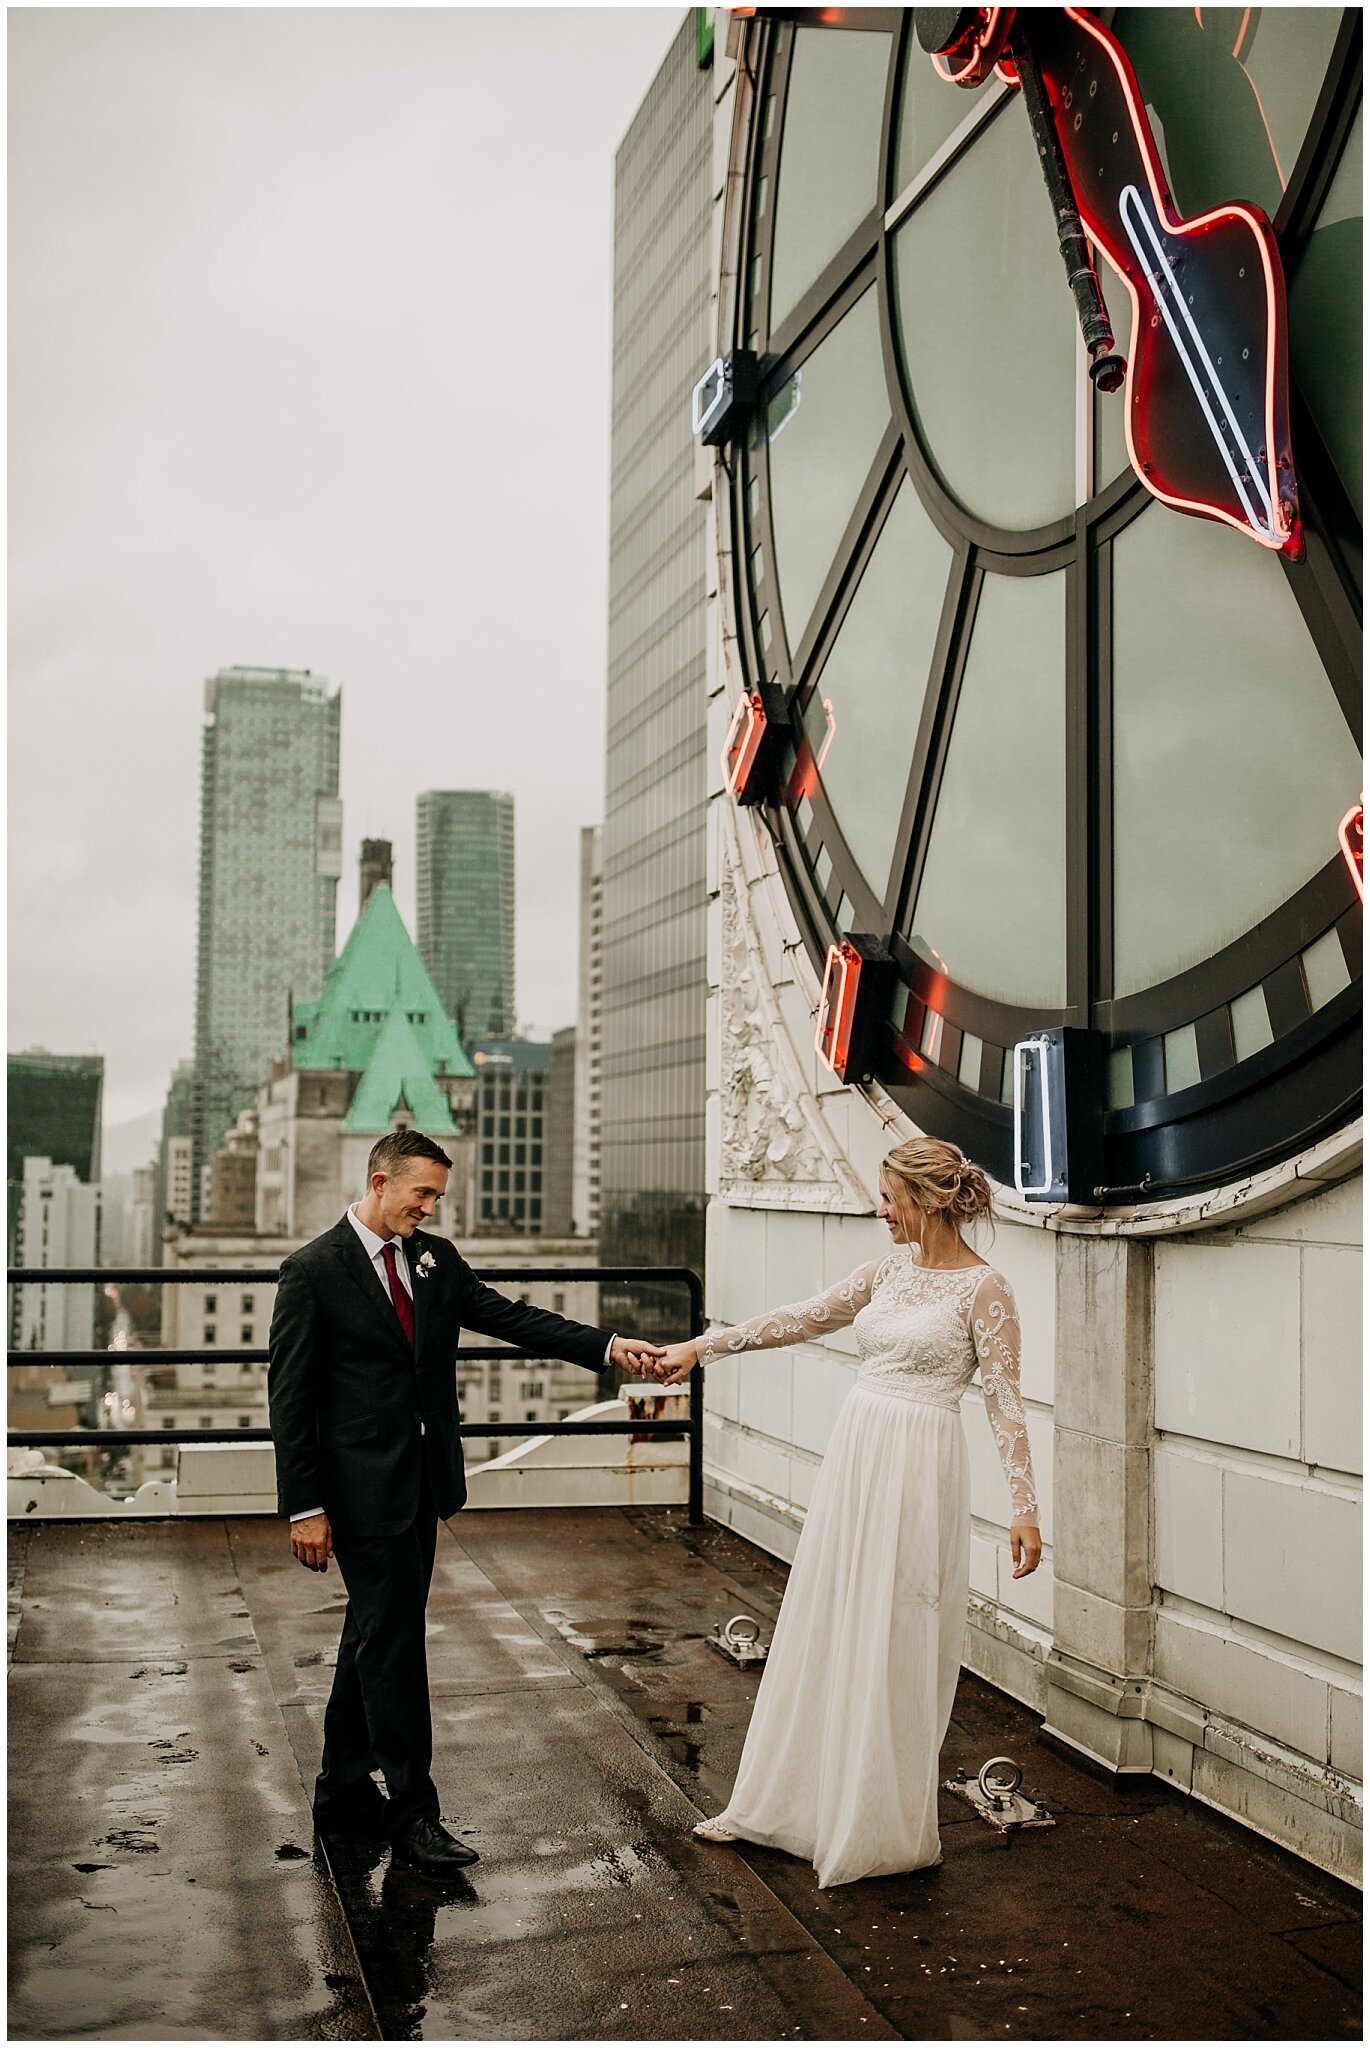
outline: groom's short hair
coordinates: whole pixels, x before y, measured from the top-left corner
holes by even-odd
[[[388,1133],[377,1141],[369,1156],[367,1171],[367,1185],[377,1172],[392,1176],[401,1170],[405,1162],[417,1159],[425,1159],[450,1169],[453,1162],[437,1143],[416,1129],[402,1128]]]

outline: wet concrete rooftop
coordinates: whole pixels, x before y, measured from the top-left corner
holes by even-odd
[[[344,1594],[335,1571],[318,1579],[292,1563],[280,1523],[257,1519],[10,1527],[10,2037],[26,2039],[1360,2039],[1360,1897],[1153,1779],[1112,1781],[1040,1736],[1034,1715],[966,1674],[943,1756],[943,1776],[1009,1752],[1059,1821],[1009,1842],[944,1794],[942,1869],[820,1892],[811,1869],[773,1851],[706,1848],[689,1828],[727,1796],[758,1680],[724,1662],[703,1640],[717,1622],[745,1609],[770,1626],[784,1586],[785,1568],[716,1524],[691,1532],[678,1510],[471,1512],[441,1532],[429,1624],[439,1785],[449,1821],[481,1851],[468,1883],[435,1888],[373,1845],[316,1847],[307,1806]]]

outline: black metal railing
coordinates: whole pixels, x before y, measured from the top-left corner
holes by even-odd
[[[517,1430],[466,1421],[457,1425],[462,1438],[564,1435],[612,1435],[688,1437],[688,1516],[695,1527],[703,1523],[703,1372],[697,1365],[690,1375],[688,1419],[656,1418],[540,1421]],[[270,1286],[277,1282],[278,1269],[194,1268],[159,1267],[147,1269],[101,1268],[9,1269],[8,1285],[163,1286],[167,1285]],[[122,1350],[101,1349],[9,1350],[9,1368],[77,1366],[108,1368],[117,1361],[146,1368],[176,1364],[268,1364],[270,1351],[263,1347],[136,1347]],[[270,1429],[253,1427],[165,1430],[102,1428],[7,1430],[9,1447],[107,1449],[123,1446],[272,1442]],[[688,1298],[688,1336],[697,1337],[704,1329],[703,1284],[699,1274],[689,1267],[516,1267],[478,1268],[476,1276],[484,1281],[576,1281],[615,1285],[645,1281],[682,1287]],[[502,1345],[462,1346],[460,1361],[536,1362],[543,1356]]]

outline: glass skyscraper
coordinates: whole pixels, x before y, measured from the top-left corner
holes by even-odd
[[[474,1039],[511,1037],[515,1029],[514,964],[515,928],[514,863],[514,799],[511,794],[487,791],[428,791],[418,796],[416,843],[416,936],[418,948],[445,1006],[466,1045]]]
[[[231,667],[206,681],[202,758],[199,923],[192,1128],[193,1198],[198,1202],[201,1170],[274,1062],[288,1053],[290,1001],[317,998],[334,955],[336,887],[341,870],[341,805],[338,797],[340,694],[309,671]]]
[[[706,520],[696,489],[689,393],[710,358],[712,70],[689,12],[616,155],[615,190],[610,586],[608,636],[606,783],[602,887],[601,1254],[605,1263],[687,1263],[702,1270],[705,1208],[706,792],[705,754]],[[678,1290],[641,1290],[621,1310],[637,1327],[680,1331],[682,1302]]]

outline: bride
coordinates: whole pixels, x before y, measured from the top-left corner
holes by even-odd
[[[940,1863],[937,1821],[938,1762],[961,1664],[968,1589],[970,1482],[958,1401],[977,1368],[1012,1500],[1011,1544],[1015,1579],[1036,1570],[1041,1554],[1038,1514],[1019,1382],[1019,1324],[1010,1284],[965,1244],[961,1230],[992,1211],[985,1174],[947,1142],[919,1137],[893,1148],[881,1166],[878,1216],[889,1228],[893,1248],[823,1294],[673,1347],[657,1365],[658,1378],[673,1382],[725,1355],[806,1342],[851,1324],[857,1339],[860,1367],[836,1422],[798,1545],[730,1801],[724,1813],[694,1830],[709,1842],[745,1839],[812,1860],[823,1887]]]

